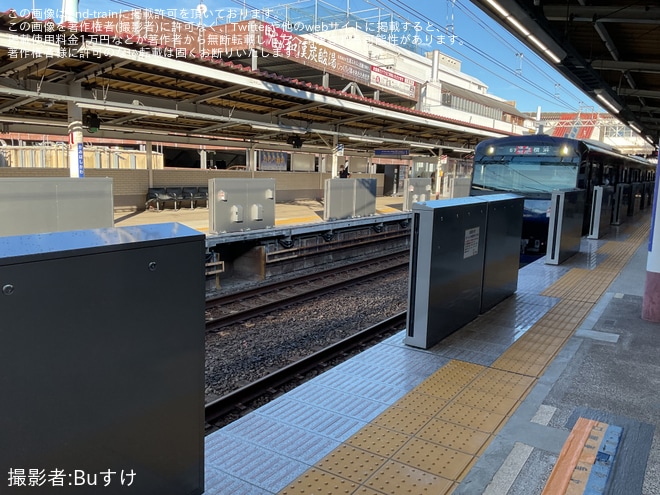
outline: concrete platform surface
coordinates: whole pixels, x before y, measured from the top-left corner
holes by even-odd
[[[193,209],[185,207],[175,210],[169,206],[158,211],[154,209],[132,213],[120,212],[115,214],[115,227],[142,225],[153,223],[159,223],[178,222],[205,233],[209,232],[209,208],[200,207]],[[284,203],[275,203],[275,225],[290,225],[323,222],[324,210],[324,203],[314,200],[301,200]],[[376,198],[376,214],[383,214],[401,212],[403,205],[403,197],[396,197],[382,196]]]
[[[357,494],[378,495],[421,494],[556,495],[563,493],[642,495],[660,495],[660,325],[640,319],[649,226],[648,218],[615,229],[604,240],[583,240],[580,253],[556,267],[539,260],[519,270],[518,292],[427,351],[403,345],[404,331],[328,371],[222,429],[206,437],[206,495],[288,495]]]

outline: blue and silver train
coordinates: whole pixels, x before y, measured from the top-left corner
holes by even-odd
[[[580,140],[538,134],[489,139],[478,144],[475,151],[471,190],[472,196],[494,192],[511,192],[524,196],[524,214],[521,244],[521,261],[529,261],[545,254],[548,235],[548,226],[552,191],[564,189],[583,189],[587,190],[583,230],[585,236],[589,227],[590,211],[594,186],[603,186],[618,204],[613,208],[620,214],[628,214],[623,209],[629,206],[631,211],[650,206],[656,165],[640,157],[624,155],[614,148],[596,141]]]

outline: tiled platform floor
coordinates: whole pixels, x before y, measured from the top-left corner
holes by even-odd
[[[616,230],[612,237],[597,241],[583,241],[582,252],[559,266],[545,265],[541,260],[521,269],[517,293],[428,351],[403,346],[403,332],[349,360],[206,438],[206,493],[210,495],[241,494],[359,494],[374,495],[472,493],[507,493],[491,485],[497,475],[487,468],[473,469],[515,413],[614,280],[648,236],[648,219]],[[546,439],[558,450],[568,435],[568,429]]]

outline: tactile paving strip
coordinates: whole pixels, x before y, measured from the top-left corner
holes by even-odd
[[[573,268],[553,284],[541,293],[541,295],[545,296],[561,298],[573,290],[576,284],[585,276],[589,273],[589,270],[580,268]]]
[[[452,481],[406,464],[393,461],[389,461],[379,471],[378,470],[366,484],[380,493],[388,495],[397,495],[405,493],[420,495],[424,494],[433,495],[444,495],[450,493],[453,487]]]
[[[449,494],[466,475],[497,432],[515,410],[555,356],[589,313],[600,296],[648,233],[649,228],[647,223],[635,229],[625,242],[606,242],[599,251],[607,256],[594,270],[577,269],[569,270],[547,290],[546,294],[561,299],[524,333],[490,366],[451,360],[373,420],[371,424],[356,433],[297,480],[281,491],[279,495],[344,493],[370,495],[430,494],[437,495]]]

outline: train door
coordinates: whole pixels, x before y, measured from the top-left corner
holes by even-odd
[[[584,160],[581,161],[579,166],[576,187],[579,189],[588,189],[590,179],[591,167],[591,158],[587,155]]]

